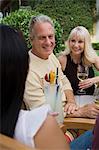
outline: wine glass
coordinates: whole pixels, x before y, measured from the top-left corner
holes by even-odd
[[[98,82],[95,86],[94,96],[95,100],[95,102],[99,107],[99,84]]]
[[[83,66],[85,65],[78,64],[77,71],[77,77],[80,81],[84,81],[83,80],[88,78],[88,75],[89,71],[88,66]],[[77,94],[85,95],[86,93],[87,92],[83,89],[79,89],[77,92]]]

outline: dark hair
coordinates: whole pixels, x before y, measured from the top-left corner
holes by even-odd
[[[28,70],[28,49],[24,41],[17,31],[10,27],[6,25],[0,25],[0,48],[1,64],[0,68],[1,76],[0,80],[1,84],[1,102],[0,100],[1,108],[1,112],[0,117],[1,123],[0,132],[11,137],[13,137],[14,133],[14,131],[17,119],[18,119],[19,112],[21,108],[23,97],[25,85],[25,82]]]

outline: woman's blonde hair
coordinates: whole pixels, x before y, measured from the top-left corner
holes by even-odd
[[[84,63],[85,64],[90,65],[94,63],[95,61],[95,57],[96,59],[97,55],[95,51],[92,47],[91,41],[91,37],[88,31],[85,27],[81,26],[78,26],[73,29],[71,31],[69,35],[68,39],[65,44],[66,44],[66,48],[64,52],[65,55],[66,53],[66,55],[70,53],[71,53],[70,47],[69,46],[69,42],[74,35],[76,35],[80,37],[82,39],[84,39],[84,43],[85,47],[84,45],[84,51],[82,56],[82,60]]]

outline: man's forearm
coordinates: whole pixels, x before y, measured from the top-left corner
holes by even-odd
[[[75,101],[75,98],[72,90],[65,90],[65,94],[67,102],[73,103],[77,103]]]

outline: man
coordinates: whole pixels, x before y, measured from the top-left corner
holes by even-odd
[[[44,15],[38,15],[40,16],[32,17],[31,19],[29,28],[30,36],[30,40],[32,45],[32,49],[29,52],[30,59],[29,70],[25,88],[24,99],[27,109],[31,109],[30,110],[36,107],[38,107],[46,103],[46,98],[44,94],[44,84],[45,80],[48,80],[49,75],[51,71],[55,72],[55,74],[58,67],[58,82],[60,83],[62,94],[62,101],[67,101],[67,103],[65,108],[66,109],[68,114],[75,112],[73,111],[79,108],[76,106],[73,93],[69,80],[63,75],[60,64],[58,60],[54,54],[53,55],[53,50],[55,46],[55,33],[54,26],[52,21],[48,16]]]

